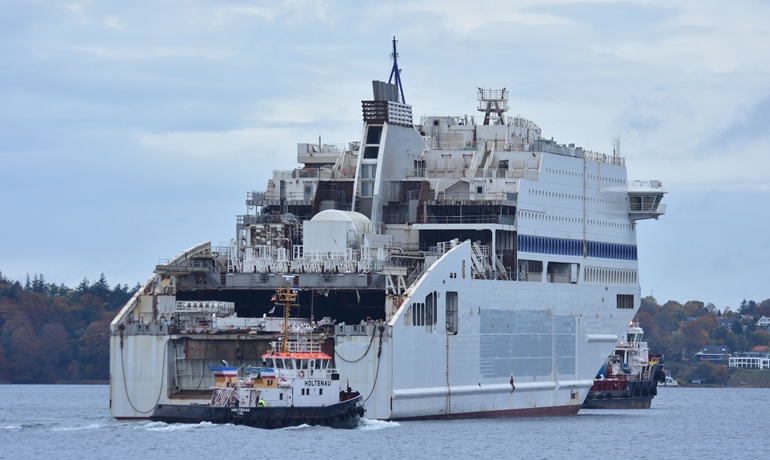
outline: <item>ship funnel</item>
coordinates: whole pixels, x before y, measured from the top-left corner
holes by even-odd
[[[378,101],[384,101],[399,102],[398,91],[397,85],[380,81],[375,80],[372,81],[373,91],[373,100]]]

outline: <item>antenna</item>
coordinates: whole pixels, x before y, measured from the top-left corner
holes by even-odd
[[[388,83],[391,84],[392,83],[395,75],[395,83],[399,90],[401,97],[402,103],[406,105],[404,93],[400,76],[401,71],[398,67],[397,59],[398,55],[396,47],[397,40],[394,35],[392,43],[393,43],[393,51],[391,55],[390,55],[393,61],[393,65],[389,79]]]
[[[275,306],[283,306],[283,312],[284,322],[281,337],[281,347],[279,351],[286,354],[289,350],[288,342],[289,330],[290,307],[295,306],[300,306],[297,302],[298,293],[292,290],[288,279],[286,279],[286,285],[278,289],[275,296]]]

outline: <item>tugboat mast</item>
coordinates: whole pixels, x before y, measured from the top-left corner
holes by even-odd
[[[279,352],[284,353],[289,353],[289,348],[288,342],[289,336],[289,329],[290,307],[299,305],[296,300],[298,294],[292,290],[288,281],[287,281],[286,286],[277,290],[275,305],[283,307],[284,322],[281,335],[281,347]]]

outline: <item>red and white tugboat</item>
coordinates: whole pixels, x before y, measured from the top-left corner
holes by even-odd
[[[289,326],[289,311],[291,306],[296,306],[297,293],[287,285],[276,292],[276,305],[284,307],[284,325],[280,342],[272,342],[272,349],[263,355],[263,368],[247,368],[248,376],[239,376],[237,367],[211,367],[217,381],[209,404],[161,404],[156,406],[149,419],[169,423],[197,423],[204,422],[243,425],[261,428],[280,428],[305,424],[344,428],[354,428],[364,413],[361,395],[348,387],[343,390],[337,370],[332,366],[332,358],[321,350],[321,342],[312,336],[290,341]]]
[[[583,404],[583,408],[592,409],[643,409],[650,408],[652,400],[657,393],[657,385],[664,380],[663,361],[662,355],[649,354],[647,343],[642,341],[643,335],[643,329],[633,322],[627,329],[626,340],[620,340],[616,345],[614,352],[600,370]]]

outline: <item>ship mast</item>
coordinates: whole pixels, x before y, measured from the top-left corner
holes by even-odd
[[[491,121],[496,125],[504,125],[504,114],[508,109],[508,92],[506,88],[499,90],[478,88],[478,100],[479,102],[478,111],[485,112],[484,125],[489,125]]]
[[[397,41],[394,35],[392,42],[393,44],[393,51],[391,57],[393,60],[393,65],[388,83],[389,84],[393,83],[394,76],[395,78],[395,83],[398,87],[401,98],[401,102],[406,105],[404,93],[400,76],[401,71],[398,67],[397,59],[398,55],[396,48]]]
[[[281,337],[281,346],[279,352],[284,353],[288,353],[289,351],[288,341],[289,337],[289,328],[290,308],[293,306],[299,306],[296,300],[298,294],[290,288],[288,280],[286,284],[276,291],[276,295],[275,306],[283,306],[283,312],[284,322]]]

